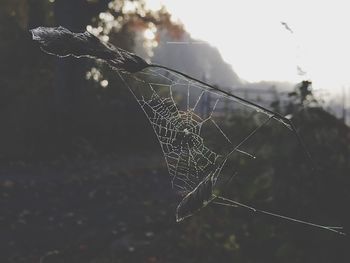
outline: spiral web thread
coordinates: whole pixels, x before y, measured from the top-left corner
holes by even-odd
[[[137,75],[133,74],[121,75],[127,85],[135,97],[150,122],[159,142],[164,155],[171,181],[172,187],[185,194],[193,190],[202,180],[208,176],[212,176],[217,179],[227,159],[233,152],[237,152],[251,158],[255,157],[251,154],[244,151],[233,145],[230,139],[215,120],[214,115],[218,115],[217,108],[220,102],[225,102],[229,99],[223,96],[219,96],[213,92],[209,91],[207,87],[189,80],[174,73],[160,69],[149,69]],[[231,150],[227,154],[215,152],[208,147],[205,140],[202,136],[203,126],[209,122],[216,130],[217,134],[223,137],[230,146]],[[203,110],[203,104],[209,104],[203,102],[209,93],[211,93],[210,111]],[[191,91],[196,90],[196,95],[191,98]],[[131,76],[133,81],[138,83],[129,85]],[[175,100],[181,95],[181,99],[180,103]],[[159,83],[151,82],[159,79]]]

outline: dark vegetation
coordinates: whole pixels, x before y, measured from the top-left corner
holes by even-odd
[[[98,83],[85,79],[85,72],[96,64],[88,60],[63,59],[59,61],[41,52],[31,39],[28,29],[43,25],[48,26],[60,24],[74,31],[84,31],[86,24],[95,23],[98,13],[106,9],[109,1],[86,1],[56,0],[55,5],[43,0],[32,1],[5,0],[0,3],[0,121],[0,228],[0,262],[44,262],[250,262],[349,262],[349,238],[312,228],[254,214],[246,210],[220,207],[209,207],[179,224],[175,223],[174,211],[176,207],[175,198],[170,188],[167,171],[154,135],[146,119],[129,93],[105,66],[99,66],[110,82],[109,88],[102,88]],[[295,125],[299,128],[317,168],[312,172],[310,163],[287,131],[276,125],[268,125],[252,143],[261,146],[261,158],[249,164],[241,163],[243,174],[233,180],[229,190],[231,197],[264,209],[323,224],[342,225],[349,234],[350,214],[348,207],[350,200],[350,131],[347,126],[315,104],[308,85],[304,83],[291,92],[291,105],[283,113],[292,114]],[[132,32],[128,29],[149,21],[171,27],[164,14],[161,19],[138,17],[138,23],[126,23],[123,29],[111,36],[123,48],[132,49]],[[226,124],[245,133],[249,124],[238,117],[233,118]]]

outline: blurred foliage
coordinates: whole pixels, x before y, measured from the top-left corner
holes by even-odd
[[[80,27],[86,18],[79,20],[65,13],[69,5],[78,8],[76,3],[64,0],[58,0],[51,4],[48,0],[32,1],[28,0],[16,1],[5,0],[2,5],[0,33],[3,39],[0,43],[1,58],[6,62],[1,64],[0,116],[3,124],[0,134],[0,157],[4,159],[53,159],[63,154],[84,154],[87,148],[89,152],[132,151],[133,147],[132,143],[127,143],[129,136],[134,136],[135,145],[144,144],[144,149],[154,145],[131,133],[145,127],[145,119],[126,89],[122,87],[113,73],[104,65],[95,64],[95,62],[86,60],[77,62],[69,58],[59,61],[42,53],[31,40],[27,29],[40,25],[55,26],[54,15],[61,21],[77,20],[68,24],[72,27]],[[102,37],[108,35],[111,42],[117,42],[118,46],[131,50],[134,45],[135,34],[149,27],[167,28],[171,31],[181,32],[181,27],[172,23],[169,15],[163,8],[157,12],[144,10],[144,1],[84,1],[79,0],[84,7],[78,16],[90,18],[92,31]],[[124,12],[124,6],[132,2],[138,12]],[[116,23],[111,26],[105,18],[111,16]],[[106,12],[99,13],[104,5]],[[151,129],[147,133],[151,136]],[[109,88],[104,88],[109,84]]]
[[[300,83],[301,84],[296,85],[295,91],[289,93],[288,95],[296,101],[297,99],[297,104],[304,105],[302,106],[307,106],[311,103],[317,103],[317,102],[313,95],[311,87],[312,84],[313,83],[307,80],[305,80]]]
[[[86,61],[80,77],[82,83],[74,100],[58,105],[54,86],[57,78],[57,61],[43,53],[34,45],[27,30],[41,21],[42,25],[55,25],[54,6],[48,1],[2,0],[0,4],[0,57],[0,122],[0,202],[1,262],[72,262],[100,263],[105,262],[253,262],[290,262],[349,263],[349,240],[328,232],[272,218],[253,214],[245,209],[210,206],[179,224],[174,223],[175,197],[171,191],[165,166],[151,128],[136,102],[107,67]],[[350,201],[350,130],[345,124],[313,103],[312,91],[307,83],[301,83],[291,95],[291,106],[288,111],[306,143],[315,163],[314,169],[288,130],[275,123],[265,127],[247,148],[259,145],[257,154],[261,157],[248,162],[238,158],[234,160],[242,170],[223,191],[231,198],[271,211],[323,224],[343,225],[349,234],[350,216],[347,206]],[[125,1],[114,1],[109,5],[104,1],[88,1],[89,5],[102,5],[90,12],[92,30],[102,26],[100,37],[108,36],[110,40],[123,47],[134,47],[134,28],[160,27],[171,21],[163,9],[159,14],[142,13],[142,3],[131,14],[115,11],[115,4]],[[240,137],[252,128],[246,119],[232,114],[222,124]],[[122,16],[122,26],[117,29],[109,28],[106,23],[110,13],[119,24]],[[95,66],[103,76],[93,77],[97,70],[90,76],[94,81],[85,80],[85,72]],[[101,6],[106,6],[105,16],[99,17]],[[107,78],[109,86],[104,88],[101,82]],[[181,32],[179,27],[170,26],[177,33]],[[60,111],[67,104],[66,112]]]
[[[314,96],[313,92],[312,91],[312,82],[307,80],[305,80],[296,85],[294,91],[293,91],[287,94],[291,98],[291,102],[288,106],[286,111],[289,113],[292,113],[298,110],[301,110],[306,107],[316,107],[320,106],[318,101]]]
[[[38,133],[45,129],[45,122],[48,118],[46,109],[49,108],[49,101],[47,100],[50,95],[50,90],[46,87],[50,86],[53,76],[52,63],[49,58],[43,56],[39,50],[33,44],[27,31],[28,24],[31,19],[29,14],[33,12],[33,6],[30,12],[27,1],[2,1],[1,15],[0,18],[1,22],[0,31],[1,36],[0,47],[0,55],[2,59],[0,66],[0,115],[2,126],[0,140],[2,146],[0,152],[1,158],[5,158],[15,152],[22,152],[26,147],[26,141],[30,141],[31,132],[34,127],[38,127]]]

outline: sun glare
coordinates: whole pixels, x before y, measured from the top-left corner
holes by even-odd
[[[144,33],[144,37],[148,40],[153,40],[155,37],[155,33],[149,28],[145,30]]]
[[[327,89],[332,93],[340,91],[342,86],[350,84],[350,78],[347,70],[350,59],[350,38],[344,33],[349,31],[350,17],[347,13],[347,2],[340,0],[322,2],[313,0],[307,1],[297,0],[280,2],[276,0],[258,1],[235,0],[231,1],[216,0],[214,4],[210,2],[196,0],[188,1],[180,0],[174,1],[165,0],[161,1],[171,13],[182,21],[187,31],[195,38],[206,41],[219,49],[225,61],[229,63],[240,77],[248,81],[274,80],[281,81],[297,82],[305,78],[310,78],[317,88]],[[145,32],[145,37],[152,37],[151,31]],[[306,72],[300,76],[300,69]],[[198,11],[194,17],[194,10]],[[147,2],[160,2],[154,0]],[[282,22],[286,23],[287,27]]]

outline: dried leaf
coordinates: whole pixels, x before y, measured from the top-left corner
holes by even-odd
[[[77,57],[91,57],[104,60],[111,66],[117,69],[133,73],[133,72],[137,72],[149,66],[149,64],[143,59],[132,53],[116,47],[108,43],[104,43],[98,38],[89,32],[87,31],[83,33],[74,33],[67,29],[61,26],[59,27],[40,27],[30,30],[32,34],[33,40],[39,42],[41,49],[48,54],[64,57],[72,56]]]

